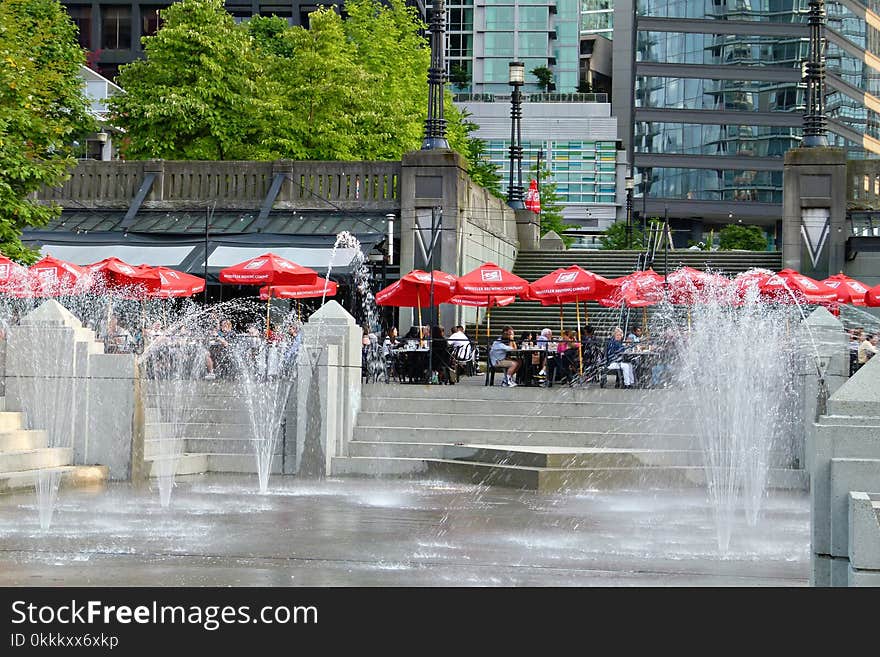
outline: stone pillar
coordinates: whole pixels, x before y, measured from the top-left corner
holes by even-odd
[[[74,465],[109,465],[111,480],[129,480],[132,473],[133,425],[135,378],[135,356],[129,354],[109,355],[103,354],[103,345],[95,340],[93,331],[83,328],[80,321],[55,300],[49,300],[22,319],[19,325],[10,327],[8,335],[6,381],[7,409],[25,412],[28,428],[47,430],[49,447],[72,447]]]
[[[295,470],[301,472],[307,445],[316,438],[309,435],[309,426],[317,426],[317,418],[309,416],[320,412],[320,440],[322,455],[321,471],[312,474],[329,474],[332,457],[347,456],[361,404],[361,341],[362,333],[355,320],[340,304],[331,300],[310,316],[309,321],[303,325],[303,347],[309,352],[300,356],[300,380],[297,386],[297,407]],[[302,367],[311,368],[307,373]]]
[[[537,250],[541,239],[540,232],[540,216],[536,213],[529,210],[516,210],[515,213],[517,228],[517,234],[520,250]]]
[[[275,175],[284,174],[285,177],[282,183],[275,201],[285,203],[294,203],[300,192],[298,185],[299,181],[295,181],[293,161],[289,160],[277,160],[272,162],[272,170],[273,180]]]
[[[856,584],[877,583],[880,573],[874,566],[880,564],[877,547],[880,543],[880,532],[870,526],[865,517],[865,494],[871,504],[880,498],[880,382],[880,358],[873,358],[838,389],[828,400],[827,414],[822,416],[807,439],[807,460],[810,470],[811,520],[811,547],[812,555],[811,584],[815,586],[844,586]],[[852,497],[854,492],[863,494]]]
[[[797,443],[790,446],[790,456],[797,461],[797,468],[810,468],[806,462],[805,445],[801,440],[813,432],[817,418],[817,405],[820,401],[819,396],[823,395],[822,404],[849,379],[849,357],[848,340],[842,323],[825,308],[819,307],[808,316],[805,323],[806,337],[805,357],[800,360],[799,367],[798,390],[801,403],[800,414],[802,431],[796,431]],[[819,381],[820,371],[823,377],[825,391],[820,390]]]
[[[459,276],[487,260],[493,260],[502,267],[511,268],[519,245],[517,237],[518,219],[510,207],[470,180],[465,159],[455,151],[442,149],[409,152],[402,158],[400,191],[401,213],[401,227],[400,267],[403,274],[413,269],[427,269],[427,264],[416,237],[418,225],[422,227],[422,238],[425,242],[430,230],[431,209],[438,207],[442,209],[442,230],[439,242],[439,252],[435,253],[434,268]],[[458,322],[457,308],[444,303],[440,307],[439,322],[447,328]],[[400,329],[405,332],[414,322],[414,309],[400,308]]]
[[[144,201],[160,201],[164,200],[164,172],[165,164],[164,160],[148,160],[143,162],[143,170],[145,175],[148,173],[155,173],[156,175],[152,185]]]
[[[785,153],[783,188],[783,266],[820,280],[844,270],[846,233],[844,229],[846,214],[846,155],[843,148],[796,148]]]

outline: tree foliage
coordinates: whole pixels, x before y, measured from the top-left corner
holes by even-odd
[[[551,69],[545,66],[540,66],[531,70],[531,74],[535,76],[538,84],[546,94],[554,89],[553,73]]]
[[[563,198],[556,191],[557,185],[548,169],[542,166],[541,171],[539,188],[541,212],[539,216],[540,232],[542,236],[548,232],[553,231],[560,235],[567,248],[574,242],[574,238],[563,235],[564,231],[578,227],[578,224],[569,224],[564,221],[561,202]],[[539,177],[537,165],[533,165],[530,170],[530,179]]]
[[[449,76],[449,80],[452,85],[459,90],[464,90],[471,83],[471,75],[467,69],[460,65],[454,64],[450,66]]]
[[[767,248],[767,237],[763,230],[757,226],[747,226],[735,224],[731,224],[726,226],[719,231],[719,250],[736,250],[765,251]]]
[[[0,250],[8,257],[27,263],[36,260],[36,253],[21,243],[21,231],[28,226],[41,226],[57,215],[61,208],[39,205],[27,196],[45,186],[57,186],[64,182],[75,162],[72,153],[73,140],[94,128],[83,93],[79,67],[85,62],[84,55],[77,42],[76,29],[57,0],[3,0],[0,4]]]
[[[637,226],[633,225],[631,242],[628,243],[628,239],[625,221],[617,221],[609,226],[599,240],[602,249],[611,250],[641,250],[643,247],[643,236],[642,232]]]
[[[266,145],[270,127],[265,117],[272,115],[276,99],[267,94],[267,82],[262,63],[256,56],[249,35],[237,26],[224,8],[222,0],[182,0],[161,11],[164,26],[153,36],[143,38],[146,57],[121,68],[117,81],[127,92],[111,99],[116,123],[128,133],[122,152],[131,159],[193,159],[197,160],[266,159],[277,155]]]

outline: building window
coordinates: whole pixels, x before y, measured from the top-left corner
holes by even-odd
[[[141,6],[141,33],[142,37],[146,37],[155,35],[161,27],[164,22],[160,15],[160,11],[164,10],[167,7],[161,6]]]
[[[66,8],[73,22],[77,26],[78,32],[78,42],[83,49],[88,50],[92,50],[91,37],[91,7],[83,5],[71,5]]]
[[[131,7],[119,7],[101,6],[102,24],[102,48],[110,50],[126,50],[131,48]]]

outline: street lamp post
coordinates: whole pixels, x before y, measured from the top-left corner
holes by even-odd
[[[522,97],[521,88],[524,84],[525,66],[523,62],[514,61],[509,63],[509,83],[512,87],[511,102],[511,124],[510,169],[508,192],[507,197],[508,205],[514,209],[524,209],[522,177],[522,160],[523,152],[521,138]],[[514,178],[516,171],[516,185]]]
[[[808,23],[809,27],[809,60],[804,64],[804,69],[807,86],[806,110],[804,115],[803,134],[803,147],[823,147],[827,146],[826,118],[824,105],[825,85],[825,65],[823,32],[825,23],[824,0],[810,0],[809,5]]]
[[[446,121],[444,117],[444,91],[446,79],[444,57],[445,47],[444,38],[446,14],[444,0],[434,0],[431,19],[429,24],[431,56],[431,62],[428,74],[429,93],[428,104],[428,114],[425,124],[425,134],[422,144],[421,150],[442,149],[448,149],[449,145],[446,136]]]
[[[634,179],[631,173],[625,178],[626,198],[626,243],[627,249],[632,249],[633,217],[633,199]]]

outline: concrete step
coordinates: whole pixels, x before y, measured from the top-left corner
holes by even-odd
[[[0,411],[0,433],[20,429],[24,427],[24,416],[22,412]]]
[[[536,413],[509,415],[495,414],[489,421],[492,429],[523,432],[534,431],[557,431],[574,432],[583,430],[601,433],[625,432],[650,434],[659,433],[692,433],[681,420],[647,418],[603,417],[582,417],[540,412],[544,409],[535,409]],[[478,429],[487,422],[485,415],[458,413],[404,412],[382,411],[362,411],[358,416],[357,427],[406,427],[431,429]]]
[[[496,400],[478,399],[434,399],[380,398],[366,397],[362,399],[361,411],[365,413],[405,413],[437,415],[442,414],[454,414],[479,419],[479,426],[487,422],[487,417],[491,417],[491,422],[502,416],[560,417],[589,419],[594,418],[644,419],[662,416],[666,422],[689,421],[693,418],[690,409],[683,407],[673,407],[663,413],[641,401],[632,403],[616,402],[603,402],[563,401],[568,398],[562,393],[560,401],[550,401],[523,399],[500,399]],[[515,392],[518,397],[523,393]],[[482,386],[467,386],[471,388]]]
[[[243,473],[256,473],[256,461],[254,455],[238,454],[185,453],[180,455],[176,470],[176,476],[214,472]],[[160,459],[154,458],[144,460],[150,470],[150,477],[156,477],[158,473],[156,462]],[[273,458],[271,473],[276,474],[281,472],[282,459],[279,455]]]
[[[639,447],[565,447],[518,445],[487,445],[432,443],[376,441],[352,441],[349,445],[349,456],[464,460],[536,467],[637,467],[641,465],[658,466],[702,466],[705,460],[702,452],[697,449],[659,449],[647,443]],[[789,467],[790,456],[781,451],[769,454],[771,464],[783,468]]]
[[[12,451],[33,450],[47,447],[47,432],[43,430],[34,430],[19,429],[15,430],[0,432],[0,453]]]
[[[254,445],[252,439],[238,439],[204,438],[188,437],[182,439],[182,453],[208,453],[235,454],[252,455],[254,451]],[[144,440],[144,457],[149,459],[156,455],[162,455],[162,441],[158,439]],[[283,441],[279,440],[276,447],[276,453],[281,454]]]
[[[243,403],[240,407],[206,408],[177,406],[170,408],[149,407],[145,408],[145,419],[147,423],[166,421],[173,416],[184,417],[191,422],[210,422],[222,424],[228,423],[235,424],[241,424],[249,422],[248,410]]]
[[[28,470],[38,470],[44,468],[53,468],[62,466],[71,465],[73,452],[72,448],[40,448],[26,450],[10,451],[0,453],[0,472],[12,472]]]
[[[179,436],[189,438],[226,438],[249,439],[253,434],[252,424],[246,423],[232,424],[189,422],[178,425],[173,423],[147,422],[145,426],[145,440],[160,439],[164,436]]]
[[[365,441],[463,444],[482,445],[525,445],[532,446],[642,448],[647,444],[660,449],[699,449],[699,442],[696,436],[685,434],[670,434],[621,433],[610,434],[601,432],[581,431],[534,431],[522,432],[514,430],[421,428],[401,427],[365,427],[355,426],[354,431],[354,441]]]
[[[880,416],[852,415],[841,415],[833,414],[820,416],[818,424],[822,426],[859,426],[880,427]]]
[[[642,465],[638,467],[574,467],[566,468],[542,467],[441,459],[362,457],[335,457],[332,461],[333,475],[392,476],[415,476],[462,481],[484,485],[496,485],[552,493],[581,489],[604,490],[621,488],[692,487],[705,485],[705,470],[699,466]],[[767,487],[806,490],[809,478],[804,471],[782,470],[770,470]]]
[[[108,466],[91,465],[89,466],[63,466],[56,468],[62,472],[61,487],[83,487],[102,486],[108,481],[109,471]],[[33,489],[39,474],[40,470],[24,470],[13,472],[0,472],[0,494],[29,489]]]
[[[549,447],[517,448],[509,446],[498,446],[452,445],[437,443],[420,444],[415,443],[362,442],[356,441],[349,444],[349,456],[363,456],[459,460],[531,467],[569,468],[586,467],[632,467],[664,465],[702,465],[702,455],[699,451],[687,450],[670,450],[607,448],[554,449]]]
[[[476,401],[475,400],[490,402],[512,401],[534,403],[604,403],[657,408],[667,405],[670,409],[678,406],[679,391],[669,389],[637,389],[593,388],[583,389],[555,386],[551,388],[528,387],[506,388],[499,385],[491,386],[472,385],[434,386],[418,384],[405,385],[378,385],[364,387],[362,402],[377,399]]]

